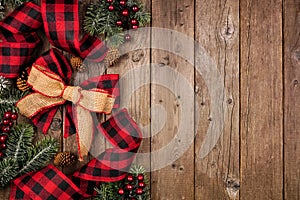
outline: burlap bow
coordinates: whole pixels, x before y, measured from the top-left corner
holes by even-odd
[[[106,91],[101,89],[96,88],[88,90],[83,90],[77,86],[67,86],[60,77],[56,74],[39,65],[33,65],[28,80],[28,84],[32,86],[32,88],[35,92],[22,99],[17,103],[17,107],[19,108],[21,113],[29,118],[31,118],[41,111],[55,106],[64,104],[67,101],[71,101],[74,106],[74,111],[73,116],[75,124],[77,135],[79,159],[88,154],[94,129],[91,112],[103,113],[108,114],[110,113],[113,107],[115,98]]]

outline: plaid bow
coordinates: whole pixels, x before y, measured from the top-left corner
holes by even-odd
[[[80,32],[78,10],[78,0],[63,1],[59,0],[41,0],[41,7],[31,2],[25,3],[15,10],[3,20],[0,23],[0,75],[9,78],[15,78],[18,76],[20,68],[31,66],[34,63],[33,56],[37,47],[41,42],[36,32],[39,29],[44,28],[46,34],[51,44],[57,48],[67,51],[81,57],[81,58],[95,62],[101,62],[106,55],[108,49],[100,40],[87,34],[80,40],[79,34]]]
[[[28,95],[19,101],[16,105],[22,114],[32,119],[33,122],[46,133],[50,126],[54,116],[57,111],[59,105],[66,104],[65,121],[65,137],[76,132],[78,140],[78,151],[80,160],[88,152],[94,129],[92,116],[89,112],[100,112],[105,113],[110,112],[113,107],[116,108],[119,106],[118,74],[112,74],[104,75],[90,79],[84,82],[81,87],[67,86],[72,73],[70,65],[59,51],[51,49],[35,62],[35,63],[29,74],[28,83],[33,86],[34,93]],[[116,105],[112,100],[112,96],[117,98]],[[76,101],[71,104],[72,98]],[[82,92],[76,91],[83,88]]]
[[[126,173],[129,169],[141,142],[141,133],[137,125],[130,117],[127,110],[123,109],[109,119],[98,126],[99,132],[105,135],[109,142],[112,144],[113,148],[108,149],[92,160],[86,165],[72,175],[69,178],[52,165],[50,165],[38,171],[26,174],[14,180],[11,188],[10,199],[24,200],[31,199],[35,200],[54,199],[72,199],[76,200],[91,197],[94,193],[94,187],[99,185],[100,181],[111,182],[120,180],[126,177]]]
[[[0,40],[0,74],[11,79],[17,76],[20,68],[34,64],[46,67],[52,72],[60,77],[64,83],[69,83],[72,75],[72,71],[70,66],[66,59],[59,51],[52,49],[42,55],[35,62],[31,59],[33,51],[40,42],[36,32],[39,28],[44,27],[47,36],[51,44],[56,47],[74,54],[88,60],[98,62],[104,58],[108,49],[96,38],[86,35],[80,40],[79,35],[78,0],[41,0],[41,7],[33,3],[26,3],[17,9],[7,17],[0,24]],[[38,171],[26,174],[14,180],[12,184],[10,199],[79,199],[92,196],[94,192],[94,186],[98,185],[101,181],[111,182],[123,179],[128,171],[138,149],[141,143],[141,133],[136,123],[131,119],[126,110],[122,110],[97,127],[98,132],[106,137],[113,147],[105,151],[98,156],[68,178],[56,168],[50,165],[43,169]],[[87,90],[94,88],[99,88],[104,89],[110,94],[116,97],[114,108],[119,107],[119,98],[118,75],[104,75],[87,80],[82,83],[81,87]],[[56,112],[59,107],[56,106],[43,110],[32,117],[32,121],[46,133]],[[64,136],[66,137],[76,132],[73,120],[73,110],[70,102],[65,103],[66,110],[64,119],[65,125],[65,131]]]

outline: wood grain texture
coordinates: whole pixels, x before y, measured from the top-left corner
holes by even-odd
[[[201,0],[196,2],[196,11],[203,14],[196,15],[195,25],[196,29],[196,39],[199,43],[206,51],[215,64],[215,68],[220,73],[221,81],[224,85],[224,93],[219,93],[216,100],[212,100],[206,84],[211,84],[204,79],[199,72],[196,75],[196,98],[199,111],[199,124],[197,128],[197,132],[195,150],[195,159],[196,163],[195,174],[195,199],[239,199],[239,101],[239,1],[233,0],[228,1],[224,0],[217,1],[211,0]],[[225,121],[221,131],[221,135],[218,142],[210,153],[202,159],[199,151],[204,142],[204,138],[208,137],[208,133],[209,124],[214,124],[214,121],[219,120],[218,116],[223,116]],[[217,116],[212,116],[211,109],[215,103],[219,103],[222,107],[217,114]],[[196,61],[197,69],[204,67],[209,67],[208,62],[201,66]],[[195,51],[197,60],[201,60],[203,56]],[[213,90],[218,89],[218,83],[212,83],[216,86],[209,85]],[[212,125],[212,129],[219,129]]]
[[[178,31],[197,41],[204,49],[218,71],[220,84],[224,86],[224,91],[212,98],[212,94],[219,89],[219,82],[208,82],[205,76],[205,72],[197,69],[206,67],[204,54],[199,53],[197,48],[184,44],[176,32],[166,35],[154,30],[139,30],[131,33],[133,40],[120,48],[122,57],[119,63],[107,69],[101,64],[89,64],[84,72],[74,74],[72,84],[77,85],[90,77],[108,73],[120,73],[121,99],[121,108],[127,108],[131,116],[141,128],[144,138],[135,163],[143,165],[150,172],[152,200],[177,200],[181,199],[192,200],[270,200],[284,199],[291,200],[300,199],[300,172],[299,168],[300,144],[300,95],[299,91],[300,73],[300,58],[299,27],[300,0],[167,0],[142,0],[152,15],[152,26]],[[63,140],[63,116],[65,111],[62,107],[56,115],[48,135],[57,138],[61,144],[61,150],[77,153],[77,145],[75,136]],[[221,136],[206,156],[200,152],[208,132],[220,118],[224,118],[224,126],[221,131]],[[92,155],[98,154],[111,145],[98,133],[91,151]],[[92,158],[88,156],[84,161],[68,168],[62,170],[69,175]],[[9,188],[0,191],[0,199],[9,199]],[[219,116],[214,115],[212,108],[216,102],[220,104]],[[45,42],[42,51],[48,50],[49,45],[46,38],[41,34]],[[160,154],[170,143],[175,144],[171,150]],[[177,134],[185,123],[184,137]],[[104,121],[108,116],[100,115],[99,122]],[[191,136],[195,134],[195,142],[190,142]],[[37,139],[44,137],[42,133],[38,132]],[[157,46],[165,46],[165,50],[156,49]],[[189,60],[182,55],[187,54],[193,59]],[[89,0],[82,3],[86,5],[94,0]],[[19,122],[29,121],[24,118],[20,118]],[[181,150],[187,147],[182,156]],[[189,83],[188,87],[184,87],[185,82]]]
[[[132,40],[126,43],[119,48],[120,54],[121,57],[117,63],[106,70],[109,75],[114,73],[119,74],[120,78],[119,82],[120,86],[121,102],[119,110],[123,108],[126,108],[133,120],[137,123],[143,134],[143,140],[139,149],[139,153],[135,159],[134,164],[141,165],[148,171],[150,170],[150,157],[142,155],[150,152],[150,77],[150,30],[139,30],[137,31],[130,31],[127,33],[131,35]],[[151,7],[151,0],[141,0],[145,5],[147,11],[149,11]]]
[[[300,92],[299,88],[300,72],[300,48],[299,35],[300,31],[299,24],[300,17],[299,15],[300,1],[296,0],[288,0],[284,2],[284,72],[284,92],[285,96],[284,109],[284,165],[284,192],[285,190],[284,199],[300,199],[300,173],[299,169],[300,161],[299,159],[300,155],[300,134],[299,136],[300,128]]]
[[[241,199],[282,199],[283,183],[283,112],[282,91],[283,87],[282,82],[282,0],[270,0],[260,1],[240,0],[240,17],[241,69],[241,120]]]
[[[193,145],[194,132],[194,67],[193,69],[194,59],[190,63],[181,55],[188,54],[192,59],[194,52],[194,46],[184,46],[188,44],[182,43],[180,36],[175,32],[169,35],[160,32],[152,31],[152,47],[162,46],[165,50],[152,49],[152,63],[151,72],[152,76],[151,97],[151,131],[152,135],[151,142],[151,151],[154,152],[151,158],[151,166],[153,171],[151,177],[152,198],[157,200],[162,199],[194,199],[194,143]],[[190,0],[186,0],[180,1],[176,0],[166,2],[158,0],[152,1],[152,26],[178,31],[188,36],[193,40],[194,34],[194,1]],[[188,85],[183,85],[186,80]],[[192,144],[188,143],[192,138]]]

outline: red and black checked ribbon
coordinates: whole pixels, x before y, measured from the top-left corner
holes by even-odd
[[[72,70],[70,65],[62,53],[55,49],[51,49],[44,53],[41,57],[36,60],[35,64],[47,67],[49,71],[50,71],[60,76],[65,83],[69,85],[71,78],[72,74]],[[118,108],[120,103],[120,91],[118,82],[119,78],[118,74],[108,74],[106,75],[98,76],[87,80],[83,82],[80,86],[81,88],[86,90],[94,88],[104,89],[109,94],[115,97],[114,108]],[[31,119],[34,124],[44,133],[46,134],[49,129],[53,119],[60,105],[56,105],[51,107],[47,109],[42,110],[35,115]],[[64,118],[64,136],[65,138],[76,133],[75,124],[74,126],[73,117],[74,117],[72,103],[67,101],[64,105],[65,105],[66,110]]]
[[[34,61],[32,57],[38,45],[41,41],[36,32],[43,27],[51,44],[57,48],[67,51],[81,57],[81,58],[95,62],[101,62],[106,55],[108,49],[100,40],[87,34],[86,33],[81,40],[79,34],[80,30],[79,26],[78,5],[78,0],[42,0],[41,7],[31,2],[24,3],[0,22],[0,75],[9,78],[15,78],[18,76],[20,68],[31,66]]]
[[[79,37],[78,0],[42,0],[41,7],[31,2],[24,4],[13,12],[0,23],[0,75],[9,78],[16,78],[21,68],[29,66],[34,63],[46,67],[55,74],[59,75],[64,82],[69,83],[72,74],[69,64],[62,54],[58,51],[53,49],[45,53],[36,62],[32,59],[34,51],[40,42],[41,42],[36,32],[39,28],[44,28],[47,36],[51,44],[56,47],[74,54],[88,60],[98,62],[104,58],[108,49],[96,38],[86,35],[81,40]],[[126,110],[121,111],[97,127],[99,133],[105,135],[109,142],[112,144],[113,148],[107,150],[102,153],[68,178],[56,168],[50,165],[43,169],[38,171],[26,174],[14,180],[12,184],[10,199],[78,199],[91,196],[94,192],[94,187],[102,181],[109,182],[121,180],[125,177],[129,169],[141,142],[141,133],[136,123],[131,119]],[[106,90],[117,98],[113,107],[118,107],[119,101],[118,97],[119,91],[117,84],[117,77],[112,77],[112,75],[107,75],[85,81],[81,86],[83,88],[101,88]],[[49,127],[52,120],[58,108],[53,107],[41,111],[32,118],[33,122],[45,132]],[[65,136],[75,133],[72,110],[70,105],[66,102],[65,129]]]
[[[52,165],[50,165],[38,171],[26,174],[14,180],[11,189],[10,199],[25,200],[30,199],[35,200],[54,199],[72,199],[76,200],[91,197],[94,193],[94,187],[98,185],[101,182],[109,182],[121,180],[125,177],[140,145],[141,141],[141,133],[137,125],[130,117],[125,109],[123,109],[106,121],[100,125],[98,127],[99,132],[105,135],[114,148],[108,149],[79,170],[69,177],[65,175]]]
[[[31,56],[32,56],[37,46],[41,42],[36,32],[39,29],[43,26],[42,22],[42,18],[40,12],[40,7],[30,2],[22,5],[15,10],[2,21],[0,23],[0,75],[9,78],[15,78],[18,76],[20,68],[29,67],[33,61]]]
[[[77,132],[78,153],[80,160],[87,154],[92,140],[95,128],[94,121],[91,117],[91,112],[104,113],[109,112],[110,114],[112,108],[118,108],[119,106],[120,94],[118,81],[119,77],[118,74],[107,74],[92,78],[85,81],[79,87],[69,86],[69,83],[72,73],[70,65],[62,54],[57,50],[51,49],[40,57],[36,61],[29,74],[28,80],[28,84],[32,84],[33,93],[28,95],[19,101],[16,105],[22,114],[30,118],[37,127],[38,127],[46,134],[60,105],[65,105],[66,111],[64,115],[64,138]],[[66,92],[68,93],[68,88],[79,89],[83,91],[81,94],[77,103],[73,103],[69,100],[62,98]],[[89,96],[84,94],[88,93],[93,93]],[[70,96],[72,97],[76,97],[75,93]],[[59,96],[52,94],[58,92]],[[81,99],[83,99],[83,103],[81,103]],[[115,100],[111,102],[112,98]]]

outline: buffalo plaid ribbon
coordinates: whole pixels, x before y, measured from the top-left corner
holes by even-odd
[[[35,64],[46,67],[50,71],[56,74],[67,84],[69,84],[72,76],[72,71],[71,67],[69,63],[66,59],[61,52],[55,49],[51,49],[46,52],[39,58],[35,62]],[[104,89],[107,93],[115,97],[114,108],[118,108],[120,103],[120,91],[118,82],[119,78],[119,74],[107,74],[91,78],[83,82],[80,86],[81,88],[86,90],[94,88]],[[57,106],[53,106],[46,109],[42,110],[34,115],[31,119],[34,124],[44,133],[46,134],[49,129],[53,119],[59,107],[58,104]],[[73,120],[73,108],[71,102],[64,103],[66,111],[64,117],[64,136],[65,138],[76,133],[76,129]]]
[[[118,78],[118,74],[109,74],[96,77],[85,81],[80,87],[76,86],[69,86],[68,81],[64,76],[69,77],[72,72],[68,62],[67,63],[62,54],[56,50],[52,49],[36,61],[29,74],[27,83],[33,86],[32,87],[33,93],[29,94],[19,101],[16,105],[19,109],[21,113],[29,118],[46,133],[59,106],[65,104],[67,112],[65,112],[65,137],[71,134],[70,131],[76,130],[76,134],[78,146],[78,154],[80,159],[87,155],[92,141],[94,130],[94,121],[92,116],[92,112],[103,113],[110,113],[113,107],[118,107],[120,103],[114,104],[115,97],[119,97]],[[48,63],[51,63],[50,68],[53,70],[48,69]]]
[[[124,179],[129,169],[141,142],[141,133],[137,125],[130,117],[126,109],[123,109],[107,120],[98,126],[99,133],[104,134],[113,147],[113,148],[108,149],[92,160],[69,177],[65,175],[52,165],[50,165],[40,170],[26,174],[14,180],[12,184],[10,196],[11,200],[16,199],[25,200],[30,199],[34,200],[57,199],[72,199],[76,200],[91,197],[94,193],[94,187],[97,186],[101,182],[111,182]]]
[[[80,39],[80,31],[78,11],[78,0],[41,0],[41,7],[31,2],[25,3],[16,9],[3,20],[0,23],[0,75],[9,78],[16,78],[18,75],[21,68],[27,67],[32,65],[34,61],[32,55],[36,53],[37,48],[41,41],[37,33],[38,30],[43,28],[51,44],[55,47],[69,52],[84,59],[96,62],[101,62],[106,55],[108,49],[100,40],[87,34]]]
[[[57,48],[67,51],[90,61],[99,62],[106,56],[107,49],[99,39],[86,35],[80,39],[79,34],[78,0],[41,0],[41,7],[31,2],[25,3],[10,14],[0,24],[0,75],[10,78],[16,78],[20,69],[34,64],[42,66],[46,68],[60,77],[64,83],[69,83],[72,75],[72,71],[68,62],[61,52],[55,49],[51,49],[40,56],[37,60],[32,60],[35,50],[41,41],[36,31],[43,28],[51,44]],[[103,134],[111,144],[112,148],[108,149],[96,157],[72,175],[69,178],[52,165],[50,165],[40,170],[26,174],[14,180],[12,184],[10,199],[44,199],[79,199],[92,196],[94,192],[93,187],[104,181],[107,182],[117,181],[123,179],[129,169],[141,142],[141,133],[136,123],[131,119],[126,110],[122,110],[97,127],[95,134]],[[116,97],[114,108],[119,107],[119,96],[118,75],[104,75],[98,77],[92,78],[86,81],[81,84],[82,89],[100,88],[105,90],[111,95]],[[33,123],[45,133],[49,128],[52,120],[59,107],[55,106],[40,111],[32,117]],[[70,101],[64,104],[66,110],[64,118],[65,126],[65,131],[64,136],[66,137],[76,132],[73,119],[73,111]]]

